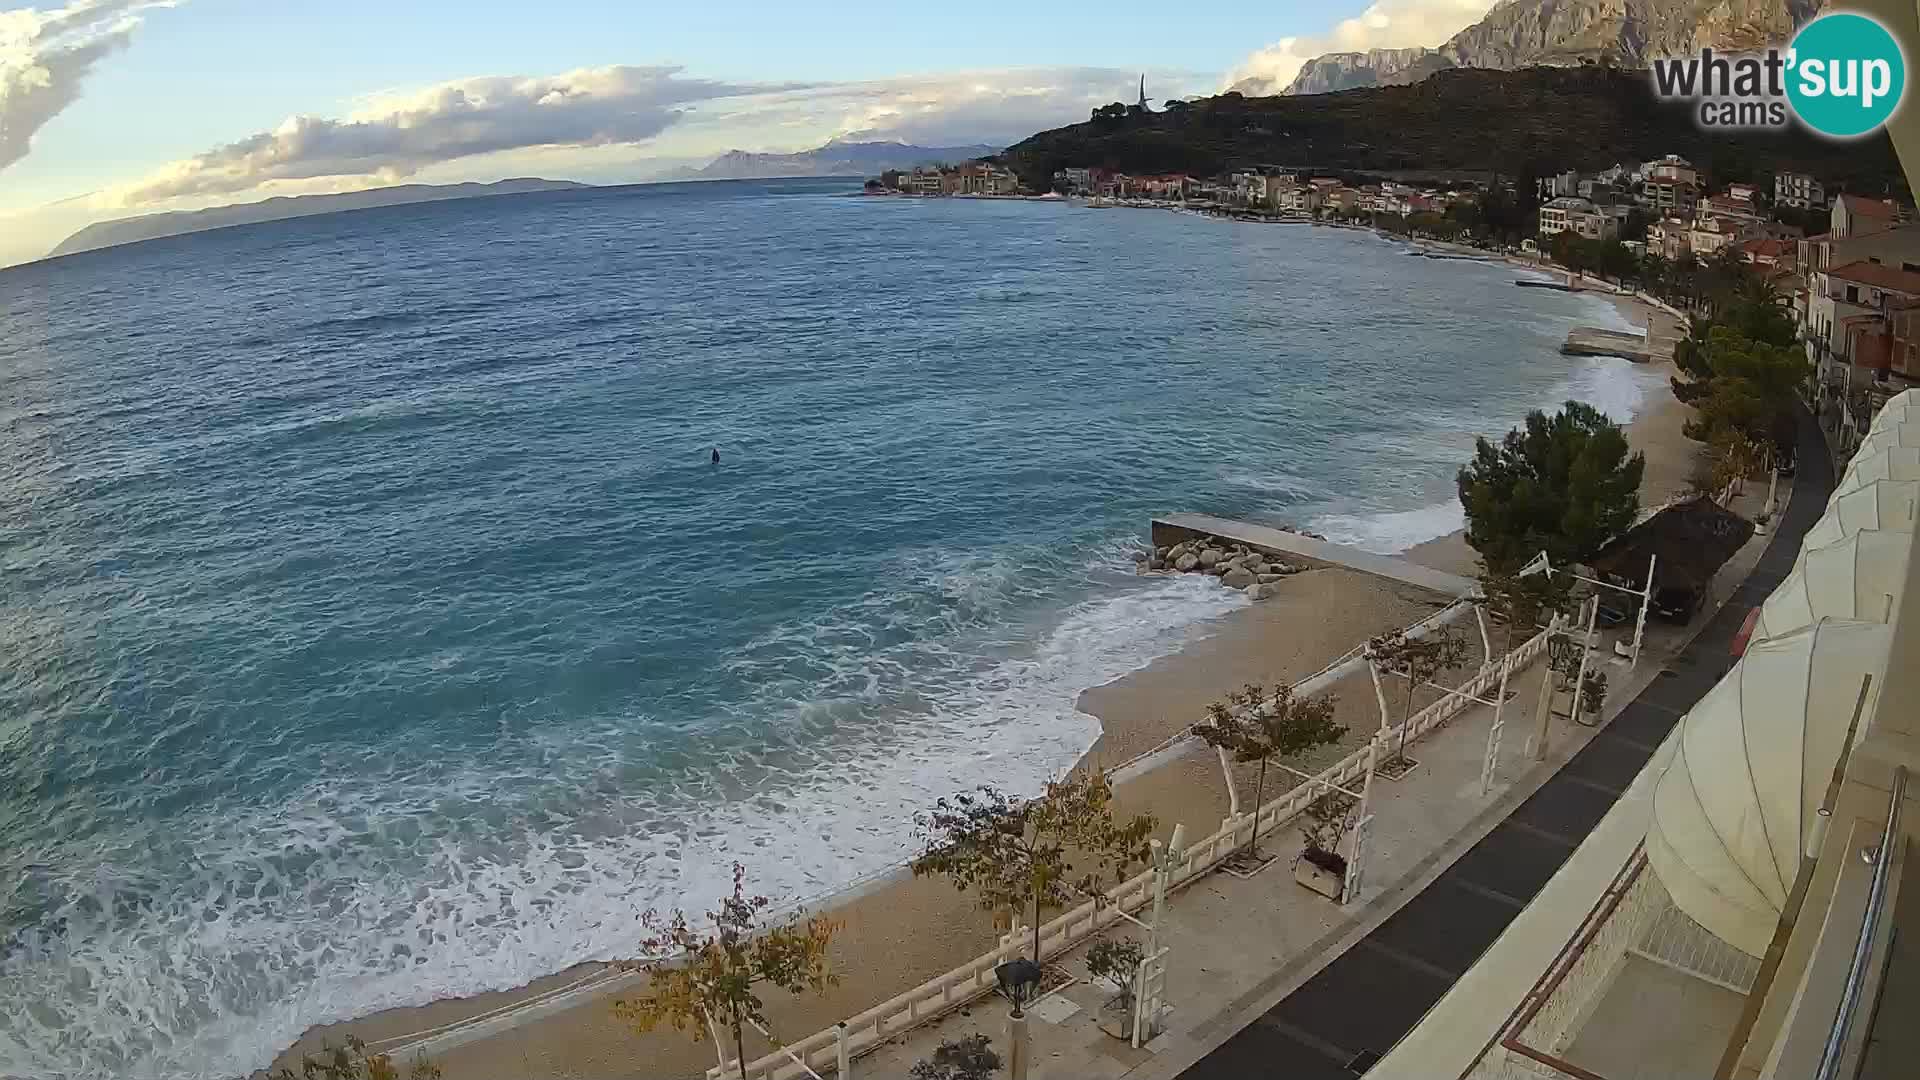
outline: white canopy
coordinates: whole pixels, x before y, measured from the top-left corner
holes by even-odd
[[[1878,451],[1855,455],[1834,490],[1834,494],[1844,493],[1877,480],[1920,481],[1920,447],[1886,446]]]
[[[1903,592],[1913,535],[1899,532],[1868,529],[1826,546],[1803,550],[1796,568],[1763,604],[1750,641],[1755,642],[1783,635],[1818,622],[1822,618],[1885,622]]]
[[[1685,715],[1668,744],[1669,764],[1657,784],[1646,849],[1651,867],[1678,907],[1721,940],[1757,958],[1765,952],[1799,870],[1802,855],[1817,842],[1814,824],[1845,742],[1864,676],[1872,674],[1875,693],[1888,655],[1890,628],[1872,623],[1829,621],[1750,646],[1742,660]]]
[[[1920,445],[1920,419],[1914,422],[1894,421],[1876,429],[1871,429],[1853,455],[1856,459],[1892,446],[1914,447]]]
[[[1915,507],[1920,501],[1920,481],[1878,480],[1836,495],[1830,501],[1826,511],[1809,530],[1803,539],[1800,560],[1804,560],[1807,551],[1840,541],[1864,529],[1874,529],[1907,533],[1914,532]]]
[[[1872,420],[1870,430],[1879,432],[1883,427],[1920,418],[1920,392],[1909,389],[1891,397]]]

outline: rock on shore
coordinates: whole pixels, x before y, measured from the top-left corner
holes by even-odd
[[[1279,561],[1276,557],[1218,537],[1199,537],[1187,541],[1136,553],[1133,559],[1142,572],[1170,571],[1184,573],[1202,573],[1219,578],[1226,587],[1242,590],[1256,600],[1275,594],[1278,584],[1286,577],[1304,571],[1308,567]]]

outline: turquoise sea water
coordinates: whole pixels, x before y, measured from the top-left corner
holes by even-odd
[[[770,895],[816,896],[903,856],[914,809],[982,780],[1029,791],[1091,743],[1097,725],[1071,708],[1077,693],[1170,651],[1242,600],[1203,579],[1136,578],[1127,555],[1153,511],[1192,510],[1303,524],[1376,550],[1393,551],[1458,526],[1450,483],[1474,438],[1573,395],[1628,418],[1650,381],[1623,362],[1558,356],[1568,326],[1620,322],[1599,300],[1513,287],[1513,269],[1419,259],[1369,234],[1040,203],[866,199],[838,180],[626,188],[401,207],[175,238],[0,272],[0,959],[0,1077],[197,1077],[245,1072],[315,1023],[521,982],[576,961],[631,951],[641,909],[711,900],[737,858]]]

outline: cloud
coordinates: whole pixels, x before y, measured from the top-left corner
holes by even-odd
[[[523,172],[605,178],[648,174],[645,155],[690,158],[736,149],[790,151],[812,148],[831,139],[904,141],[926,145],[1007,144],[1043,129],[1085,119],[1092,106],[1132,97],[1138,73],[1086,68],[988,70],[852,82],[776,85],[731,83],[685,77],[678,66],[587,68],[552,76],[501,76],[458,80],[411,92],[377,95],[340,118],[297,116],[270,130],[162,167],[137,181],[102,193],[99,205],[124,208],[193,203],[248,194],[338,191],[420,179],[478,179]],[[1149,93],[1170,95],[1193,88],[1187,75],[1149,76]]]
[[[1357,16],[1340,22],[1324,35],[1286,37],[1255,52],[1227,75],[1224,85],[1253,95],[1278,94],[1286,88],[1308,60],[1328,52],[1361,52],[1377,48],[1436,47],[1463,29],[1482,19],[1491,8],[1495,0],[1378,0]]]
[[[1096,68],[1052,68],[967,72],[932,76],[908,77],[834,88],[826,95],[836,108],[832,136],[844,139],[890,139],[920,144],[1011,143],[1039,131],[1085,120],[1093,107],[1117,100],[1133,101],[1140,73]],[[1187,89],[1187,76],[1149,75],[1149,94],[1173,96]]]
[[[172,0],[77,0],[60,9],[0,11],[0,170],[26,157],[34,134],[79,98],[85,77],[101,59],[128,44],[139,21],[139,12],[151,8],[172,6]]]
[[[787,88],[757,87],[681,77],[681,68],[611,66],[544,76],[481,77],[451,81],[406,94],[380,96],[344,118],[293,116],[277,127],[169,165],[111,194],[120,205],[138,206],[179,199],[233,194],[267,186],[347,187],[394,183],[429,166],[508,151],[558,146],[586,147],[641,143],[653,138],[680,120],[688,103]]]

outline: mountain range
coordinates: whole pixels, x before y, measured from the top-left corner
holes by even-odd
[[[937,163],[957,163],[998,153],[1002,147],[983,145],[931,147],[892,142],[833,142],[798,153],[760,153],[732,150],[699,167],[678,169],[668,177],[679,180],[763,179],[827,176],[871,176],[891,169],[904,170]]]
[[[1282,92],[1301,96],[1365,87],[1407,84],[1453,67],[1510,70],[1536,65],[1573,66],[1586,63],[1645,69],[1654,58],[1695,53],[1707,45],[1719,50],[1746,50],[1789,40],[1795,29],[1821,11],[1826,0],[1502,0],[1481,19],[1436,48],[1400,48],[1324,54],[1307,62]],[[1271,94],[1278,88],[1265,80],[1249,79],[1234,88],[1250,95]]]
[[[83,228],[57,245],[47,258],[135,242],[232,226],[381,206],[588,187],[582,183],[531,178],[514,178],[491,183],[409,184],[346,193],[275,197],[260,201],[189,211],[166,212],[97,222]]]

